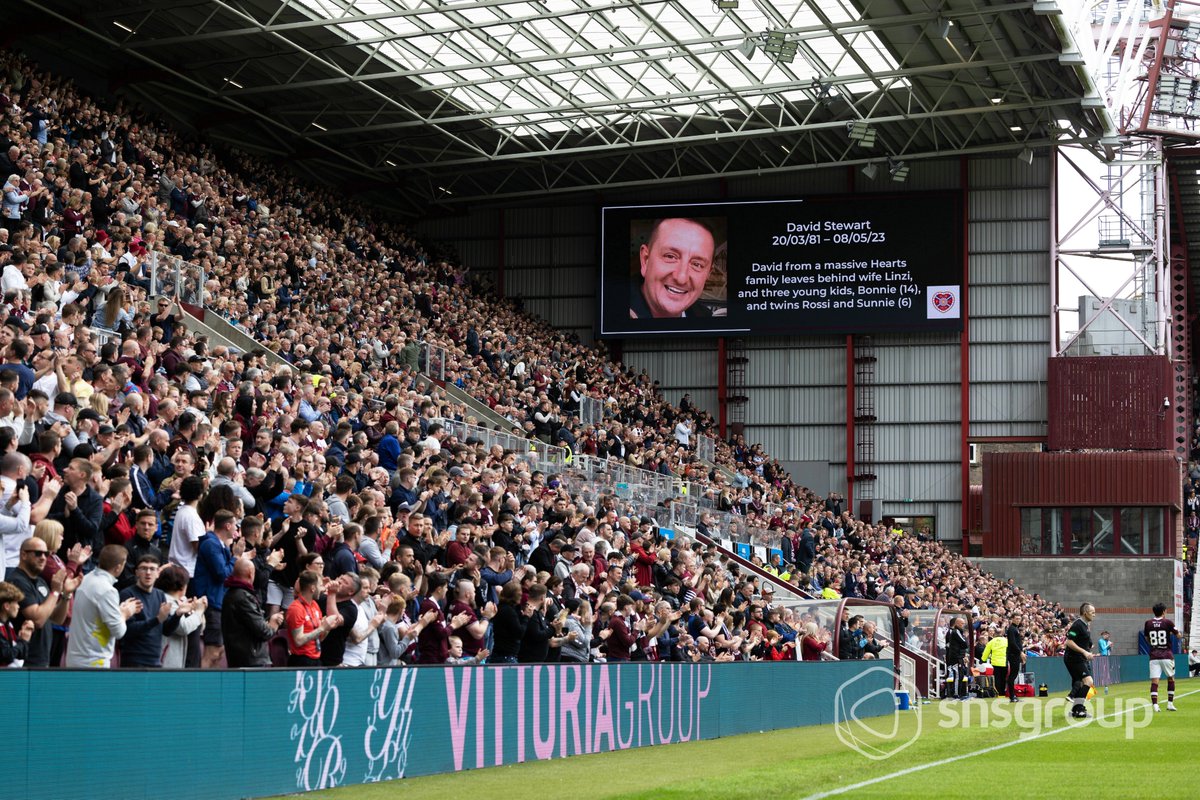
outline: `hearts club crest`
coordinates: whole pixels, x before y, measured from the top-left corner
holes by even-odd
[[[955,305],[955,295],[951,292],[945,291],[941,291],[933,294],[932,302],[935,308],[942,313],[948,312]]]

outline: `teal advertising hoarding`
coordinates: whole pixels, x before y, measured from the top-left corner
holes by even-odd
[[[228,671],[105,671],[32,670],[0,672],[0,699],[10,736],[6,795],[15,798],[68,800],[105,798],[195,800],[265,796],[438,773],[832,722],[838,687],[864,703],[855,712],[864,717],[893,712],[890,675],[867,662],[783,663],[715,664],[561,664],[445,668]]]
[[[860,717],[890,714],[895,708],[890,670],[874,662],[563,665],[559,664],[473,667],[408,667],[381,669],[206,671],[146,671],[0,670],[0,709],[7,733],[5,796],[32,800],[161,800],[210,800],[268,796],[538,760],[833,722],[836,704]],[[1148,679],[1146,656],[1121,656],[1094,662],[1099,685]],[[1070,687],[1061,658],[1030,658],[1027,668],[1056,695]],[[1179,674],[1186,675],[1186,657],[1179,657]]]

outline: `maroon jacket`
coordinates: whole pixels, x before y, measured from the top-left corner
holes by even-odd
[[[630,660],[630,647],[636,642],[637,637],[628,627],[624,617],[614,614],[610,619],[609,628],[612,632],[606,641],[607,653],[607,660]]]
[[[451,631],[439,604],[429,598],[424,598],[419,605],[418,617],[430,611],[437,611],[438,615],[437,619],[422,630],[418,637],[418,662],[425,664],[444,664],[449,653],[449,638]]]
[[[636,558],[634,566],[635,578],[638,586],[644,587],[653,586],[653,567],[657,561],[657,557],[643,548],[640,542],[634,542],[631,549]]]

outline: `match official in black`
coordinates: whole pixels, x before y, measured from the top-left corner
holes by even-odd
[[[948,671],[945,698],[963,700],[969,699],[970,668],[967,660],[969,653],[969,642],[965,631],[966,619],[957,615],[946,632],[946,660]]]
[[[1018,674],[1023,671],[1026,658],[1020,626],[1022,621],[1018,613],[1012,617],[1006,631],[1008,671],[1003,689],[1011,703],[1019,702],[1015,687]],[[997,687],[998,692],[1001,687]]]
[[[1090,622],[1095,618],[1095,608],[1089,603],[1083,603],[1078,611],[1080,615],[1069,628],[1065,644],[1064,663],[1072,680],[1072,688],[1068,697],[1072,699],[1071,716],[1078,718],[1086,718],[1088,714],[1085,701],[1093,685],[1093,679],[1091,673],[1091,662],[1095,655],[1090,651],[1093,644],[1090,631]]]

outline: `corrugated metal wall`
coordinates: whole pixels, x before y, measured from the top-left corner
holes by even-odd
[[[1051,202],[1049,158],[1041,156],[1028,165],[1011,158],[974,159],[969,162],[970,393],[971,437],[1038,437],[1047,435],[1046,360],[1050,353],[1050,286]]]
[[[968,161],[969,221],[971,437],[1046,436],[1046,359],[1049,354],[1050,174],[1048,157],[1037,157],[1031,167],[1007,156]],[[962,163],[952,160],[916,163],[903,185],[888,180],[886,172],[874,183],[844,168],[612,193],[593,205],[479,210],[466,217],[423,224],[422,234],[454,242],[472,267],[486,273],[503,265],[506,294],[524,296],[527,308],[589,341],[594,323],[596,241],[600,204],[802,196],[848,192],[853,181],[858,192],[912,192],[960,189]],[[961,535],[960,356],[957,335],[886,335],[874,337],[877,354],[877,516],[936,515],[939,537],[956,539]],[[829,462],[831,488],[845,492],[846,353],[844,336],[749,339],[747,436],[783,460]],[[674,401],[688,391],[699,406],[716,413],[717,351],[715,339],[631,340],[624,345],[625,362],[658,378],[667,398]]]
[[[453,245],[464,263],[494,286],[503,285],[505,295],[522,298],[527,310],[561,329],[572,331],[585,341],[592,341],[594,327],[598,212],[591,206],[568,205],[545,208],[478,209],[464,216],[427,221],[420,226],[421,235]]]
[[[1043,453],[1031,452],[985,453],[983,459],[985,493],[983,500],[983,556],[1021,556],[1021,507],[1158,506],[1177,512],[1182,508],[1182,477],[1180,464],[1170,451],[1143,451],[1139,452]],[[1167,527],[1168,535],[1175,535],[1174,519]],[[1174,552],[1169,545],[1165,552]]]

